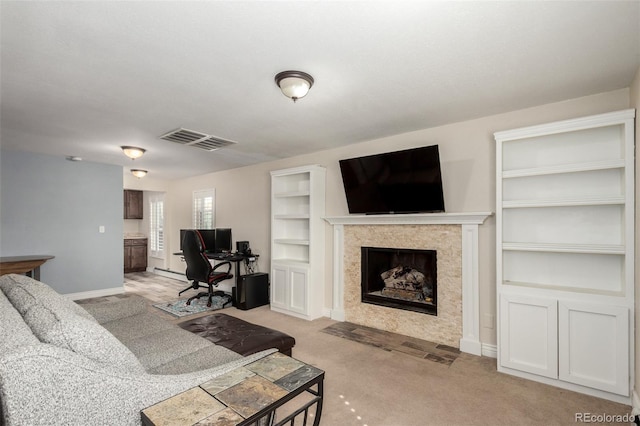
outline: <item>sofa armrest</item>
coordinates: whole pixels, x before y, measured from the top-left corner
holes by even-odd
[[[130,296],[119,300],[94,303],[87,303],[79,305],[93,316],[99,324],[103,324],[107,322],[116,320],[147,312],[147,302],[145,298],[135,295]]]
[[[196,372],[178,375],[152,375],[144,373],[124,373],[110,365],[96,362],[66,350],[49,345],[42,344],[34,346],[25,346],[6,353],[0,360],[0,397],[4,421],[7,426],[66,424],[100,424],[104,422],[121,425],[139,425],[141,421],[140,411],[154,404],[263,357],[276,350],[269,350],[216,367]]]

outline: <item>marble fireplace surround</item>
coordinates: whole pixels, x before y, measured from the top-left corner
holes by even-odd
[[[481,356],[478,277],[478,228],[492,213],[444,213],[381,215],[350,215],[324,218],[333,226],[333,306],[330,318],[340,321],[348,321],[371,327],[458,347],[464,352]],[[360,303],[360,248],[363,246],[438,250],[438,315],[434,316]]]

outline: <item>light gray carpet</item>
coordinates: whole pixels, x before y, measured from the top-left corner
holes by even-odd
[[[392,349],[375,347],[326,333],[321,330],[338,323],[325,317],[311,322],[270,311],[268,305],[246,311],[228,307],[224,312],[254,323],[279,330],[295,337],[296,345],[293,349],[293,357],[325,370],[325,398],[321,426],[409,426],[440,425],[575,425],[576,413],[623,415],[630,413],[631,407],[503,374],[496,372],[496,359],[460,353],[452,363],[434,362]],[[145,291],[142,281],[154,282],[152,273],[142,275],[127,274],[128,279],[137,279],[138,286],[126,286],[128,292]],[[170,280],[162,283],[168,295],[187,285],[176,281],[172,290]],[[176,322],[182,321],[151,307],[154,312]],[[152,289],[151,293],[157,298],[158,292]]]
[[[248,311],[240,311],[233,308],[224,311],[240,318],[282,331],[295,337],[297,342],[293,350],[293,357],[325,370],[325,402],[321,424],[325,426],[408,426],[439,425],[575,425],[575,413],[626,414],[631,413],[631,407],[496,372],[496,359],[460,353],[451,364],[435,362],[398,351],[375,347],[326,333],[321,330],[337,322],[324,318],[310,322],[270,311],[268,305]]]

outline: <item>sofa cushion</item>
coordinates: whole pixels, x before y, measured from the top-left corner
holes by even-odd
[[[214,346],[207,340],[186,332],[178,327],[172,324],[172,328],[164,330],[154,334],[149,334],[127,342],[126,345],[135,355],[147,371],[157,366],[164,364],[208,346]]]
[[[71,300],[61,295],[47,285],[24,275],[13,274],[9,274],[0,277],[0,287],[18,311],[23,314],[33,305],[37,303],[56,311],[70,311],[88,320],[95,321],[93,317],[85,310],[80,306]]]
[[[183,374],[207,369],[212,366],[223,365],[229,362],[235,361],[244,357],[232,351],[221,346],[211,344],[193,352],[189,353],[165,363],[151,368],[146,369],[151,374],[159,374],[163,375],[174,374]]]
[[[4,353],[5,351],[15,347],[40,343],[29,327],[24,321],[21,315],[12,305],[5,295],[0,290],[0,354]]]
[[[115,366],[123,371],[143,373],[144,368],[132,352],[105,329],[95,322],[70,312],[58,312],[37,304],[31,307],[24,315],[24,320],[29,326],[33,332],[42,342],[54,345],[58,347],[70,350],[98,362]]]
[[[147,311],[147,302],[145,298],[137,295],[128,295],[127,297],[112,301],[107,301],[95,303],[88,303],[82,304],[82,308],[89,312],[96,321],[101,324],[141,314]]]
[[[155,334],[164,331],[177,328],[176,325],[160,318],[155,314],[147,312],[132,316],[100,324],[125,345],[129,346],[128,342],[133,341],[142,337]]]

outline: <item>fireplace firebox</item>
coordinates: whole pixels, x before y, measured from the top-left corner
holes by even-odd
[[[433,250],[399,249],[393,248],[361,247],[361,275],[362,279],[361,288],[362,302],[434,315],[437,315],[437,252]]]

